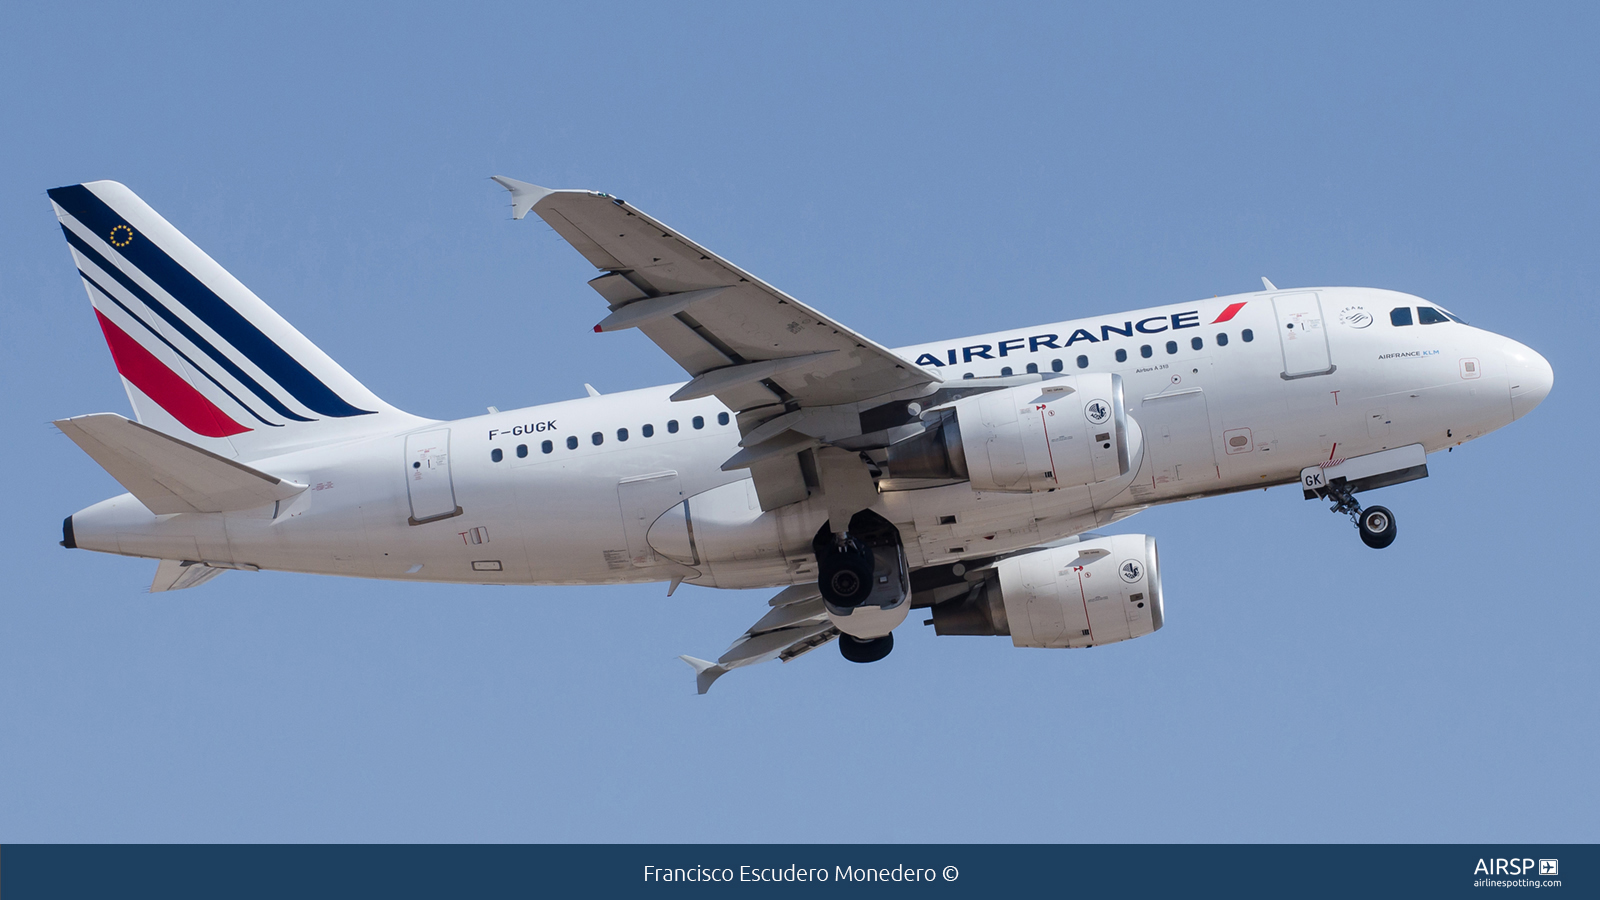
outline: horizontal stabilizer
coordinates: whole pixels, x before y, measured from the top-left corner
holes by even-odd
[[[204,563],[190,560],[161,560],[149,589],[149,593],[154,593],[185,589],[195,587],[205,583],[223,572],[225,568],[212,567]]]
[[[114,414],[104,413],[58,420],[54,424],[155,514],[222,512],[260,507],[297,496],[308,486],[287,481],[230,460]]]

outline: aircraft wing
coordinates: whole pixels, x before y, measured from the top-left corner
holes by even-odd
[[[680,401],[713,395],[738,413],[745,449],[723,468],[751,468],[765,510],[803,499],[807,495],[796,454],[826,441],[791,427],[800,411],[843,412],[853,420],[865,401],[915,395],[942,379],[758,279],[619,199],[598,192],[548,189],[498,176],[494,180],[512,192],[514,218],[533,211],[603,273],[589,282],[613,310],[596,327],[596,332],[638,328],[694,377],[672,397]],[[790,418],[759,431],[762,425],[787,414]]]
[[[698,693],[704,694],[715,680],[730,670],[776,658],[787,662],[838,637],[839,633],[829,619],[820,593],[814,583],[787,588],[768,602],[772,609],[742,635],[714,663],[686,655],[679,657],[696,670]]]

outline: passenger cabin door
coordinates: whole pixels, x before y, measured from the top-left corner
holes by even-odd
[[[409,524],[416,525],[460,515],[463,509],[456,505],[449,459],[449,428],[408,435],[406,439],[406,473],[411,512]]]
[[[1312,291],[1281,295],[1273,298],[1284,365],[1281,377],[1285,380],[1329,374],[1336,369],[1331,362],[1324,317],[1320,307],[1319,295]]]

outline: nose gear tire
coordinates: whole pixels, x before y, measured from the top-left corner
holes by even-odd
[[[1395,519],[1391,511],[1381,506],[1372,506],[1361,512],[1358,521],[1358,530],[1362,541],[1369,547],[1376,549],[1386,548],[1394,542],[1397,532]]]
[[[841,632],[838,641],[841,654],[846,660],[857,663],[867,663],[879,661],[888,655],[893,648],[893,633],[878,638],[863,640]]]

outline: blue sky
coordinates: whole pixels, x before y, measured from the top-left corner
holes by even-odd
[[[0,841],[1600,841],[1600,693],[1588,458],[1598,409],[1582,373],[1595,356],[1600,133],[1599,15],[1587,4],[1301,5],[824,5],[615,4],[590,12],[526,6],[10,6],[0,10],[0,299],[9,318],[0,370],[12,513],[0,521]],[[677,653],[713,656],[763,612],[768,591],[455,587],[234,573],[182,594],[144,595],[155,563],[59,549],[60,518],[121,489],[48,422],[69,415],[128,408],[43,191],[102,177],[124,181],[386,400],[440,418],[679,379],[679,369],[637,333],[591,334],[601,310],[586,263],[540,222],[515,222],[491,174],[617,194],[805,301],[891,346],[1258,288],[1261,274],[1281,285],[1371,285],[1416,293],[1544,353],[1557,372],[1554,393],[1526,420],[1431,462],[1432,478],[1372,495],[1398,513],[1399,542],[1374,553],[1340,520],[1287,487],[1152,510],[1118,526],[1159,539],[1169,620],[1157,635],[1087,652],[1037,651],[910,626],[885,664],[853,667],[831,650],[736,672],[701,698]]]

